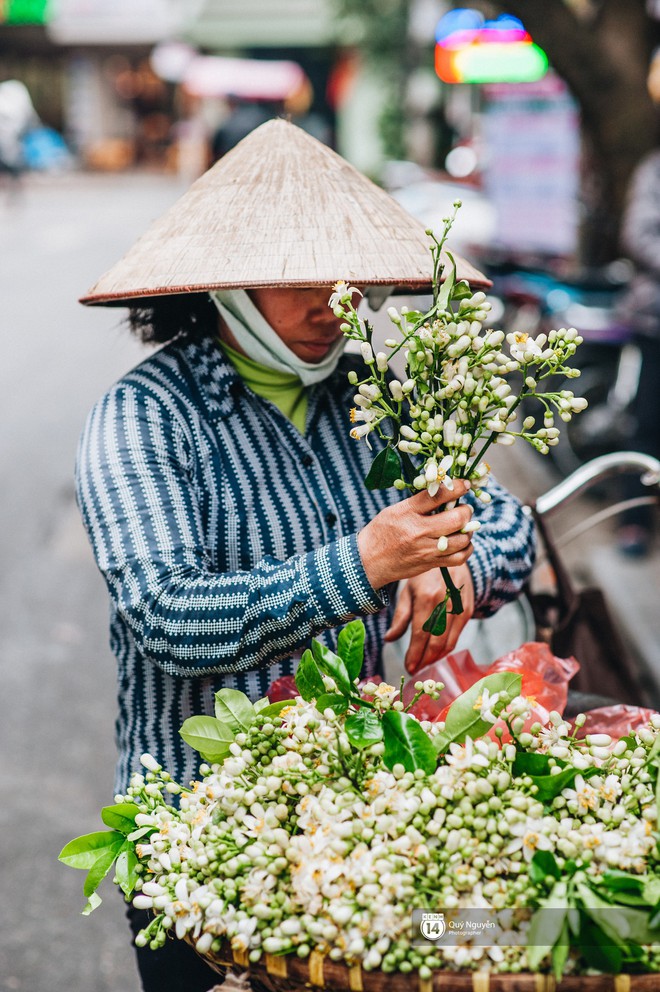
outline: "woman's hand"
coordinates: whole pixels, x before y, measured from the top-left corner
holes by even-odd
[[[438,512],[445,504],[457,500],[469,490],[469,483],[464,480],[455,480],[453,491],[441,486],[437,494],[432,497],[425,490],[382,510],[358,535],[358,546],[365,571],[372,588],[379,589],[390,583],[416,576],[433,568],[462,566],[472,552],[471,533],[460,533],[470,521],[473,511],[470,505],[464,504]]]
[[[446,587],[439,569],[433,569],[407,581],[401,588],[391,625],[385,636],[386,641],[398,640],[410,626],[411,632],[410,643],[405,656],[405,668],[411,675],[453,650],[461,633],[474,611],[474,590],[471,574],[467,563],[451,569],[451,574],[455,584],[461,591],[463,613],[452,614],[450,603],[447,615],[447,628],[441,636],[434,636],[423,630],[423,625],[437,603],[444,598]]]

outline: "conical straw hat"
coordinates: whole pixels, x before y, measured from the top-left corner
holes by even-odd
[[[280,119],[262,124],[239,143],[193,185],[80,300],[86,304],[127,304],[148,297],[231,288],[330,286],[340,278],[363,286],[382,285],[412,290],[429,288],[433,264],[424,227],[392,198],[325,145],[292,124]],[[488,280],[464,260],[457,258],[458,278],[465,278],[473,285],[488,285]]]

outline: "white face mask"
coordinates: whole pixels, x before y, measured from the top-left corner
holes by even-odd
[[[291,351],[268,323],[254,304],[245,290],[231,290],[213,291],[209,294],[240,348],[255,362],[271,369],[295,374],[306,387],[325,380],[335,369],[346,343],[342,336],[319,363],[309,363],[300,359]]]

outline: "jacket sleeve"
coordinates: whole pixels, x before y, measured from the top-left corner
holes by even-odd
[[[98,566],[106,580],[113,606],[134,637],[143,656],[169,674],[185,678],[262,668],[292,655],[322,630],[342,624],[354,616],[378,612],[387,603],[387,596],[371,589],[359,556],[356,535],[350,535],[282,561],[266,556],[248,571],[215,572],[203,538],[202,516],[190,469],[191,459],[188,442],[175,414],[139,388],[124,381],[93,408],[80,441],[76,470],[77,498]]]
[[[535,533],[532,519],[525,514],[519,500],[491,478],[487,487],[492,501],[485,505],[473,497],[469,497],[475,507],[475,518],[481,525],[473,540],[474,552],[468,560],[475,591],[475,615],[482,618],[492,615],[502,606],[516,598],[530,574],[534,563],[536,550]]]

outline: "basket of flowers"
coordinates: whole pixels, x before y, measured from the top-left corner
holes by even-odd
[[[421,700],[438,697],[443,685],[432,680],[414,683],[412,695],[385,683],[359,683],[365,627],[355,620],[341,630],[336,654],[315,640],[299,662],[293,699],[252,703],[242,693],[224,688],[217,693],[215,715],[195,716],[185,721],[180,733],[203,757],[199,780],[184,788],[147,754],[127,793],[101,812],[108,830],[75,839],[59,855],[66,864],[87,869],[87,912],[99,901],[95,888],[114,865],[114,880],[137,907],[150,909],[154,918],[137,940],[156,949],[168,938],[188,940],[218,970],[247,971],[253,989],[418,990],[634,990],[657,988],[660,965],[660,859],[657,834],[660,751],[660,716],[617,741],[604,734],[580,735],[582,716],[571,724],[554,711],[542,726],[533,714],[534,701],[521,693],[521,673],[500,671],[478,680],[435,721],[418,720],[412,711]]]

